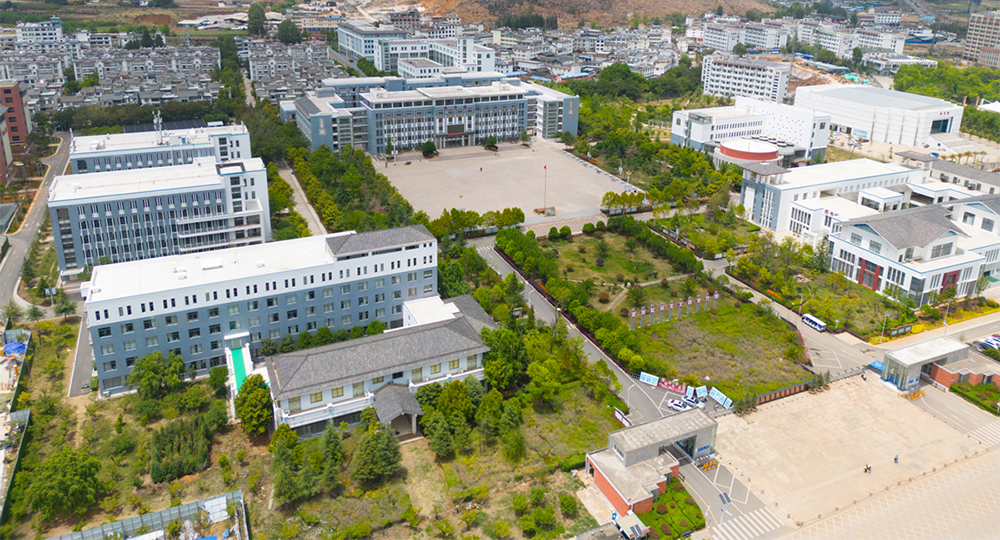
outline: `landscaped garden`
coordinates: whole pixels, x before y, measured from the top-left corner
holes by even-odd
[[[729,250],[748,245],[753,234],[759,231],[760,227],[738,217],[744,212],[740,206],[720,212],[685,215],[676,212],[671,218],[657,220],[659,224],[671,232],[678,231],[680,238],[687,239],[701,256],[708,257],[718,253],[724,254]]]
[[[955,383],[950,388],[951,391],[961,396],[968,401],[993,414],[1000,416],[1000,411],[998,411],[998,402],[1000,402],[1000,388],[992,384],[985,384],[973,385],[966,383]]]
[[[674,539],[679,538],[689,531],[699,530],[705,526],[706,520],[700,508],[681,483],[676,480],[672,479],[664,494],[659,495],[652,511],[637,515],[644,525],[650,528],[649,539]]]
[[[530,235],[514,231],[501,231],[496,244],[531,277],[541,281],[547,292],[585,329],[593,334],[601,346],[634,372],[643,371],[667,378],[679,378],[691,384],[709,379],[712,384],[735,399],[748,394],[760,394],[803,381],[806,375],[797,365],[804,360],[801,341],[796,331],[764,308],[742,303],[720,284],[701,273],[701,265],[690,251],[675,245],[630,217],[611,218],[602,237],[597,238],[599,230],[566,244],[552,257],[551,244],[545,247]],[[644,287],[631,287],[604,303],[591,304],[593,289],[564,278],[561,263],[567,251],[577,257],[582,255],[572,249],[573,244],[596,242],[612,245],[638,244],[633,251],[645,251],[658,268],[670,272],[671,279],[663,277]],[[630,330],[630,310],[716,293],[720,295],[719,301],[701,302],[700,313],[679,319],[671,321],[657,322],[651,326]]]

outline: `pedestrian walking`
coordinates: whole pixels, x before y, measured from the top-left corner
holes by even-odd
[[[894,463],[897,464],[899,459],[897,454],[894,458]]]

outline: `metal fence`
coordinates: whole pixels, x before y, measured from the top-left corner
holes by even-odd
[[[13,430],[15,425],[22,426],[21,432],[18,436],[20,439],[17,452],[8,474],[4,477],[2,486],[0,484],[0,523],[5,522],[7,518],[8,506],[8,500],[7,496],[12,485],[15,477],[19,470],[20,460],[24,451],[25,446],[24,441],[24,435],[27,430],[30,419],[30,409],[24,409],[9,413],[9,419]],[[5,467],[4,463],[0,463],[0,467]]]
[[[179,506],[173,507],[154,513],[145,514],[85,530],[50,538],[49,540],[104,540],[108,538],[125,539],[133,536],[141,529],[149,532],[164,529],[173,520],[180,522],[188,520],[195,521],[200,511],[204,511],[208,514],[210,522],[216,523],[229,518],[228,509],[230,504],[234,504],[236,508],[234,517],[237,521],[236,531],[232,533],[236,538],[249,540],[249,536],[246,524],[242,493],[241,491],[233,491],[226,494]]]

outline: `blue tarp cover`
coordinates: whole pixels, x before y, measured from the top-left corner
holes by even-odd
[[[5,344],[3,349],[5,354],[21,354],[23,355],[26,351],[26,344],[15,341]]]

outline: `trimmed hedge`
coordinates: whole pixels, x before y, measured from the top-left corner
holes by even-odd
[[[586,458],[584,454],[574,454],[566,457],[560,461],[559,468],[564,472],[568,472],[572,470],[584,468],[586,462]]]

